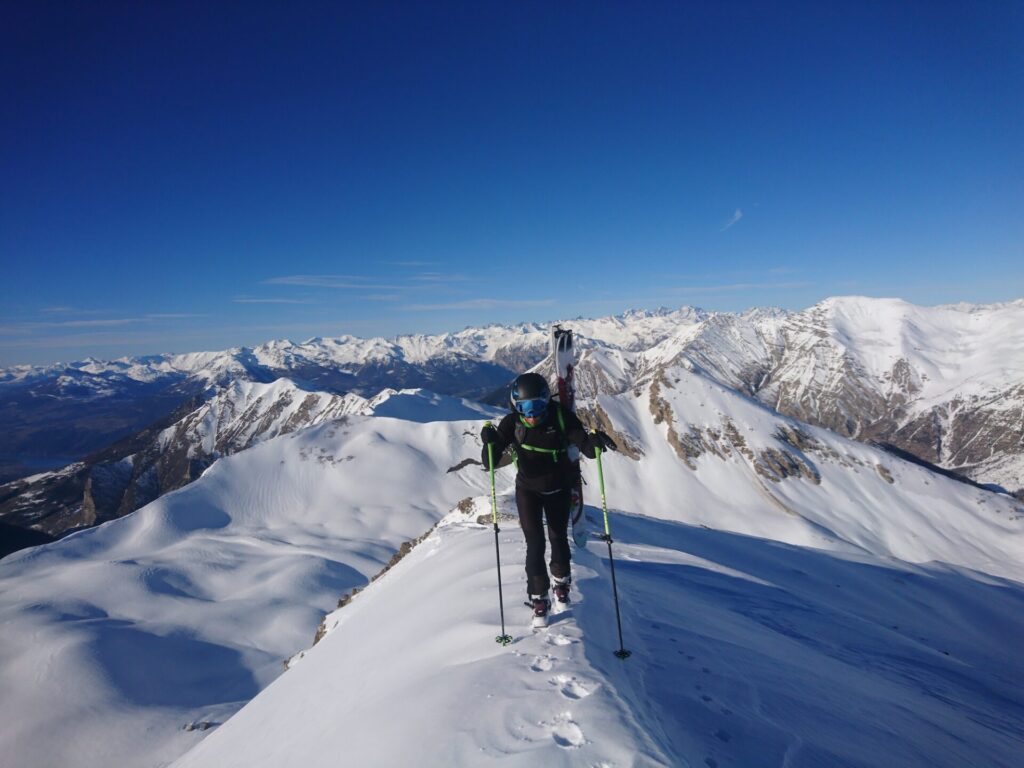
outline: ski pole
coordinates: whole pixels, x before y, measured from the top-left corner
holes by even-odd
[[[604,535],[598,536],[607,542],[616,615],[620,648],[614,652],[615,656],[625,661],[632,653],[624,648],[614,563],[612,548],[613,540],[611,536],[605,490],[601,457],[602,450],[599,444],[595,449],[595,454],[599,484],[601,494],[605,529]]]
[[[506,645],[512,642],[511,636],[506,633],[505,629],[501,575],[500,568],[499,530],[498,521],[494,469],[493,443],[487,442],[491,493],[493,526],[495,537],[496,558],[499,593],[499,605],[501,620],[501,634],[495,638],[495,642]],[[493,426],[489,420],[484,426]]]

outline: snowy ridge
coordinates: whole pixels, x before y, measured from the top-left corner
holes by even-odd
[[[605,546],[596,543],[576,555],[574,603],[539,633],[514,624],[512,646],[495,645],[495,588],[479,579],[491,564],[490,530],[451,517],[425,543],[351,603],[327,618],[333,630],[295,666],[174,766],[334,766],[339,754],[357,765],[477,766],[495,764],[519,766],[847,765],[852,766],[1012,766],[1023,738],[1018,720],[1023,708],[1013,682],[1022,670],[1019,658],[999,640],[1024,628],[1020,618],[1024,597],[1019,584],[981,581],[955,571],[843,556],[647,518],[612,513],[629,660],[617,660]],[[504,534],[500,542],[509,560],[522,562],[521,536]],[[504,586],[514,596],[523,581],[513,575]],[[395,617],[408,617],[409,631],[401,631]]]
[[[157,440],[162,451],[177,442],[185,446],[189,456],[233,453],[251,446],[257,442],[348,415],[367,414],[372,410],[368,400],[354,394],[340,396],[304,390],[288,379],[280,379],[269,384],[237,380],[222,388],[198,409],[176,424],[162,431]]]

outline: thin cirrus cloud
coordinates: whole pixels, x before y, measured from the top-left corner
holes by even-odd
[[[556,303],[553,299],[533,300],[504,300],[484,298],[480,298],[447,303],[427,304],[415,304],[402,307],[403,310],[412,311],[457,310],[489,310],[498,309],[551,306]]]
[[[120,327],[144,324],[160,320],[194,318],[206,317],[206,315],[189,313],[152,313],[143,316],[122,318],[88,319],[75,319],[56,321],[29,321],[0,325],[0,334],[11,335],[29,335],[41,331],[69,329],[83,329],[87,330]]]
[[[367,289],[376,290],[400,290],[402,286],[391,284],[382,284],[367,282],[368,278],[346,275],[293,275],[269,278],[263,281],[263,284],[338,289],[363,290]]]
[[[744,214],[741,209],[736,209],[730,220],[721,228],[720,232],[724,232],[728,230],[738,223],[742,219]]]
[[[461,282],[469,281],[471,278],[465,275],[459,274],[451,274],[435,272],[428,272],[412,276],[411,280],[422,283],[438,283]]]
[[[437,262],[409,260],[399,261],[386,262],[388,265],[406,268],[425,268],[435,266]]]
[[[233,303],[246,304],[276,304],[299,305],[307,305],[314,304],[317,302],[307,299],[272,298],[246,297],[236,297],[232,299]]]

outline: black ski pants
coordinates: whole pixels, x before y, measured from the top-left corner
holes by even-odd
[[[535,492],[516,486],[516,500],[520,524],[525,536],[527,547],[526,564],[527,584],[529,595],[545,595],[551,585],[545,560],[545,540],[544,521],[546,516],[547,537],[551,544],[550,574],[558,579],[570,576],[570,551],[568,539],[568,528],[572,493],[569,489],[546,493]]]

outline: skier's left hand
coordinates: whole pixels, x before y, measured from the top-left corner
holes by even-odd
[[[613,439],[606,433],[600,430],[596,430],[591,435],[592,443],[604,450],[617,451],[617,446]]]

